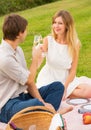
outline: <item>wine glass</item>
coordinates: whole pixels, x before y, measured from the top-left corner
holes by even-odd
[[[33,46],[37,47],[36,48],[36,50],[39,46],[40,48],[43,42],[43,39],[41,34],[38,35],[35,35],[34,38]],[[42,57],[43,57],[47,56],[45,54],[47,53],[43,52],[42,53]]]
[[[34,38],[33,46],[36,46],[37,48],[38,45],[43,43],[43,40],[42,35],[35,35]]]

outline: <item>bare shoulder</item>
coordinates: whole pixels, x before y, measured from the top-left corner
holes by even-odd
[[[79,50],[81,47],[81,43],[79,39],[78,38],[76,46],[76,50]]]
[[[81,42],[78,38],[77,40],[77,44],[75,44],[79,47],[81,47]]]
[[[46,36],[45,38],[44,36],[43,43],[48,43],[48,37]]]

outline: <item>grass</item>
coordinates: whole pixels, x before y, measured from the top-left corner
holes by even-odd
[[[26,39],[23,45],[22,43],[21,45],[25,53],[25,55],[28,67],[30,66],[31,60],[31,52],[33,41],[34,34],[39,33],[41,33],[43,37],[50,33],[51,27],[51,21],[52,17],[56,11],[61,10],[59,9],[64,9],[69,11],[73,17],[75,22],[76,29],[78,33],[79,39],[81,40],[82,46],[80,52],[78,67],[77,72],[77,76],[85,75],[89,77],[91,77],[91,42],[90,44],[91,40],[91,1],[89,0],[61,0],[63,1],[59,1],[51,3],[45,5],[30,9],[19,12],[16,12],[27,19],[29,23],[28,28],[28,34]],[[5,16],[1,17],[0,18],[0,27],[1,29],[4,17]],[[0,40],[2,39],[2,32],[0,28]]]

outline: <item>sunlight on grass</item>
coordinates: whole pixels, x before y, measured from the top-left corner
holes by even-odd
[[[78,76],[82,75],[86,75],[90,77],[91,77],[91,41],[91,1],[89,0],[62,0],[64,1],[59,1],[51,3],[45,5],[30,9],[19,12],[16,12],[27,19],[29,23],[28,26],[28,34],[25,42],[22,44],[21,45],[25,53],[25,55],[27,62],[29,68],[31,61],[31,53],[33,41],[34,34],[37,33],[41,33],[43,37],[50,33],[51,29],[51,21],[52,17],[56,11],[61,10],[59,9],[64,9],[70,11],[74,19],[77,32],[78,32],[78,35],[81,41],[82,45],[80,53],[78,67],[77,74]],[[0,28],[1,28],[2,26],[3,20],[4,17],[0,17]],[[0,39],[2,39],[2,34],[1,29],[0,30]]]

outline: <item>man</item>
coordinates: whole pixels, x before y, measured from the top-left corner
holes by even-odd
[[[29,70],[27,69],[24,54],[22,50],[18,45],[24,41],[27,34],[27,28],[28,23],[26,19],[16,14],[12,14],[12,15],[7,16],[4,21],[2,29],[3,31],[3,38],[2,42],[0,46],[0,121],[7,123],[14,114],[23,109],[27,107],[34,106],[45,106],[50,109],[54,109],[56,110],[59,108],[60,102],[62,98],[64,90],[64,86],[59,82],[54,82],[46,86],[44,86],[38,90],[34,82],[38,66],[38,60],[42,53],[40,49],[33,49],[32,60],[32,62]],[[25,90],[29,91],[27,92],[29,93],[25,93]]]

